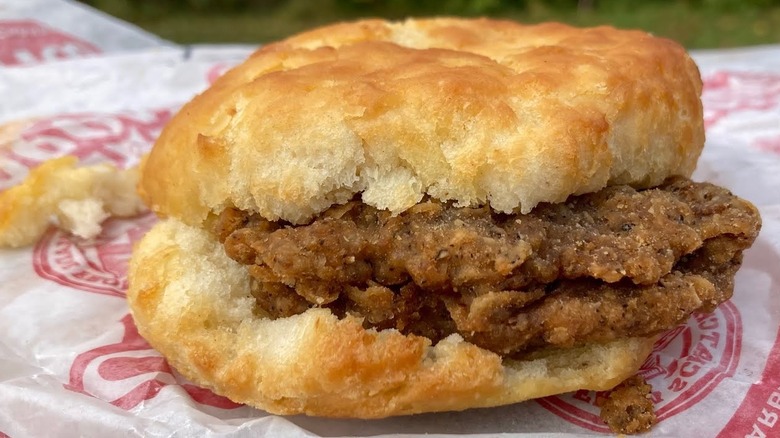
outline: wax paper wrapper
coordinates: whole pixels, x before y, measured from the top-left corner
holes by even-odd
[[[491,436],[588,436],[608,433],[598,416],[597,400],[607,394],[583,391],[502,407],[367,421],[274,416],[230,401],[181,378],[137,333],[124,300],[127,264],[132,246],[156,220],[151,214],[108,221],[99,237],[84,241],[52,228],[32,247],[0,251],[0,436],[270,436],[435,436],[458,435]],[[694,179],[713,181],[754,202],[761,211],[765,226],[737,276],[734,298],[709,315],[698,315],[661,338],[640,372],[652,383],[659,422],[647,436],[662,437],[703,436],[780,436],[780,195],[780,46],[755,49],[696,53],[705,82],[704,100],[708,140]],[[66,154],[76,155],[86,163],[111,162],[123,167],[137,163],[176,108],[252,51],[252,47],[159,48],[0,70],[0,191],[20,181],[31,167],[47,159]]]
[[[28,65],[57,60],[93,56],[105,53],[152,48],[171,44],[134,26],[70,0],[0,0],[0,65]]]

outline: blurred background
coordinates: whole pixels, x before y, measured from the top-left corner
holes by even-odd
[[[581,26],[609,24],[619,27],[644,29],[657,35],[675,39],[689,48],[719,48],[774,43],[780,43],[780,0],[475,0],[242,0],[80,0],[85,3],[139,26],[164,38],[180,43],[260,43],[279,39],[307,28],[331,22],[366,17],[379,17],[399,19],[411,16],[451,15],[504,17],[524,22],[559,21]]]

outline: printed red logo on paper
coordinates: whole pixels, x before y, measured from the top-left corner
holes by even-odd
[[[125,409],[130,409],[142,402],[153,398],[165,385],[177,385],[198,403],[223,409],[230,409],[240,406],[223,397],[185,381],[173,371],[162,356],[151,348],[138,333],[131,317],[127,315],[120,321],[124,334],[119,342],[101,346],[79,354],[71,365],[69,382],[64,386],[68,389],[93,396]],[[45,278],[85,291],[123,298],[127,288],[127,267],[133,246],[154,223],[156,219],[153,214],[149,213],[140,217],[127,219],[112,219],[105,225],[102,234],[92,241],[83,241],[56,230],[50,230],[38,244],[34,252],[36,271]]]
[[[667,333],[657,341],[653,352],[643,364],[640,373],[653,387],[652,397],[659,422],[685,411],[711,393],[724,378],[733,375],[737,365],[741,347],[742,322],[739,312],[731,302],[726,302],[711,314],[693,316],[687,323]],[[606,433],[610,431],[599,417],[598,399],[609,396],[609,392],[598,392],[582,390],[571,394],[544,398],[537,401],[542,407],[566,420],[589,430]]]
[[[33,167],[48,159],[65,155],[74,155],[83,163],[111,162],[120,167],[127,167],[136,163],[148,149],[171,114],[169,109],[128,114],[81,114],[57,116],[38,121],[20,133],[12,149],[1,152],[5,161],[15,164],[8,169]],[[153,215],[149,214],[138,218],[109,220],[105,225],[102,234],[92,240],[86,241],[66,234],[54,228],[50,229],[35,246],[33,260],[35,271],[42,277],[63,285],[91,292],[123,297],[126,286],[126,269],[132,243],[150,228],[154,221]],[[6,178],[18,177],[17,172],[9,173]],[[1,184],[13,184],[15,180],[5,180]]]
[[[758,149],[773,153],[780,154],[780,134],[773,137],[760,137],[755,140],[755,144]]]
[[[40,276],[66,286],[94,293],[123,297],[127,288],[127,269],[133,243],[139,240],[152,226],[156,221],[154,214],[148,213],[139,217],[126,219],[109,219],[104,225],[101,234],[94,239],[88,241],[80,239],[54,228],[49,229],[35,246],[33,260],[36,273]]]
[[[120,320],[124,333],[120,342],[95,348],[78,355],[71,366],[69,380],[65,387],[70,390],[96,397],[124,409],[131,409],[144,401],[155,397],[162,388],[168,385],[177,385],[198,403],[223,409],[231,409],[241,406],[210,391],[187,382],[173,372],[165,360],[139,335],[129,314]]]
[[[109,162],[121,167],[126,167],[136,164],[144,152],[148,151],[161,130],[173,113],[170,109],[150,111],[112,114],[92,113],[60,115],[37,121],[22,131],[14,142],[12,149],[2,152],[5,158],[30,168],[39,164],[46,160],[66,155],[77,156],[81,162],[89,164]]]
[[[780,106],[780,75],[774,73],[760,72],[721,71],[704,79],[704,87],[702,97],[704,113],[705,126],[709,128],[715,125],[733,113],[749,111],[765,111]]]
[[[739,406],[730,420],[718,435],[718,438],[740,437],[763,438],[778,436],[778,429],[780,429],[780,332],[775,336],[775,342],[768,356],[765,368],[760,379],[753,383]]]
[[[100,53],[100,49],[88,42],[49,27],[35,21],[21,20],[17,21],[0,21],[0,64],[9,65],[26,65],[63,59],[73,58]]]
[[[25,128],[12,143],[12,149],[0,150],[0,155],[8,172],[0,174],[0,189],[18,182],[26,171],[48,159],[66,155],[75,155],[84,163],[111,162],[121,167],[133,166],[148,149],[173,112],[166,110],[113,114],[83,114],[63,115],[40,120]],[[130,409],[153,397],[166,385],[176,385],[198,403],[224,409],[234,408],[238,405],[205,389],[193,385],[176,374],[162,357],[140,337],[129,314],[120,321],[123,333],[119,341],[80,353],[72,363],[66,388],[105,400],[121,408]],[[45,233],[33,250],[34,269],[39,276],[65,286],[86,292],[124,298],[127,287],[127,269],[132,247],[156,221],[154,215],[149,213],[133,218],[107,220],[100,235],[90,240],[83,240],[52,228]]]
[[[49,159],[69,155],[75,156],[84,164],[93,164],[109,162],[123,168],[137,164],[142,154],[148,151],[161,130],[173,113],[170,109],[127,113],[111,114],[90,113],[61,115],[39,120],[24,128],[10,143],[10,148],[0,148],[0,158],[2,165],[0,172],[0,191],[21,181],[29,169],[38,165]]]

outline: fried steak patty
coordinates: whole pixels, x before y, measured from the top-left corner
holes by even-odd
[[[307,225],[297,226],[271,221],[234,209],[226,209],[212,225],[229,256],[249,268],[258,314],[275,319],[301,313],[312,306],[327,307],[338,315],[355,314],[364,317],[364,327],[395,328],[403,333],[424,336],[435,342],[455,332],[474,344],[515,359],[536,350],[654,334],[684,322],[692,312],[709,312],[732,295],[734,275],[741,263],[742,251],[751,245],[761,225],[756,208],[720,187],[676,177],[656,188],[637,191],[628,186],[608,187],[596,193],[570,197],[564,204],[541,204],[527,215],[498,214],[487,208],[465,208],[427,199],[396,217],[356,201],[330,208]]]

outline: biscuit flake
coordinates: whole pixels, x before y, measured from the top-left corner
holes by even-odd
[[[87,239],[97,236],[100,232],[103,221],[111,216],[126,217],[135,215],[143,211],[143,204],[135,192],[138,176],[138,168],[122,170],[106,163],[91,166],[77,167],[78,161],[76,157],[66,156],[47,161],[31,171],[22,183],[0,193],[0,247],[19,247],[31,244],[41,237],[51,223],[76,236]]]

